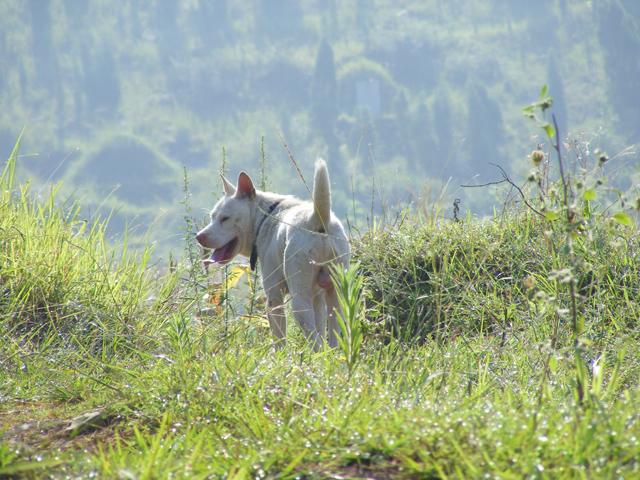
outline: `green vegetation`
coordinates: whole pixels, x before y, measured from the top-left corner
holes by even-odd
[[[148,264],[149,254],[112,249],[105,240],[105,222],[82,222],[75,205],[58,204],[57,191],[38,196],[15,179],[17,145],[0,178],[0,421],[0,476],[29,478],[91,476],[110,478],[482,478],[590,478],[633,477],[640,474],[640,357],[638,353],[640,305],[640,235],[634,221],[640,204],[613,200],[601,177],[605,154],[590,152],[580,173],[552,181],[563,158],[534,150],[526,207],[509,205],[486,221],[405,214],[396,224],[374,223],[368,232],[353,239],[354,256],[359,265],[335,279],[345,311],[339,349],[314,353],[292,324],[286,349],[274,351],[261,309],[262,299],[251,287],[246,295],[237,287],[239,270],[230,269],[223,284],[207,283],[190,242],[187,264],[170,263],[165,272]],[[538,120],[553,149],[555,129],[543,117],[550,102],[546,89],[524,113]],[[193,228],[187,196],[187,232]]]
[[[556,100],[554,107],[564,135],[576,140],[588,135],[612,155],[639,141],[640,67],[640,12],[637,0],[536,0],[413,0],[409,1],[267,0],[119,1],[118,9],[108,0],[4,0],[0,5],[0,158],[4,158],[22,126],[26,126],[20,171],[39,185],[64,179],[64,195],[72,192],[82,199],[83,214],[110,214],[109,233],[122,232],[128,223],[131,245],[143,245],[139,237],[149,232],[162,255],[179,246],[179,237],[166,234],[181,229],[180,185],[176,173],[183,165],[189,168],[194,207],[203,212],[211,206],[223,144],[227,149],[230,174],[243,169],[256,175],[259,166],[260,138],[264,136],[270,166],[269,187],[303,196],[307,192],[299,182],[291,182],[291,166],[281,140],[281,134],[306,173],[318,155],[327,159],[335,186],[334,206],[341,217],[357,224],[373,203],[375,214],[408,201],[431,201],[449,182],[445,196],[448,215],[452,201],[460,197],[462,209],[480,215],[490,214],[496,198],[478,190],[458,189],[458,184],[492,180],[497,173],[489,163],[498,163],[518,178],[526,172],[527,147],[542,138],[522,143],[529,133],[517,112],[535,88],[548,82]],[[637,155],[606,165],[608,178],[624,191],[638,178]]]
[[[8,158],[0,177],[0,478],[515,478],[640,478],[640,300],[639,161],[632,144],[640,142],[640,5],[636,0],[476,0],[444,1],[230,0],[154,1],[3,0],[0,11],[0,159]],[[261,173],[260,187],[307,196],[289,163],[292,156],[305,174],[316,156],[327,157],[333,181],[333,206],[352,229],[353,268],[333,275],[343,309],[339,348],[314,353],[290,318],[287,347],[275,351],[264,315],[264,298],[247,266],[235,265],[205,273],[192,237],[217,188],[217,171]],[[523,110],[538,128],[532,137],[519,111],[532,90],[546,82],[539,99]],[[183,248],[183,260],[167,253]],[[395,208],[407,200],[416,208]]]

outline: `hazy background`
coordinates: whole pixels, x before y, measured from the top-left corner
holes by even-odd
[[[147,232],[163,251],[184,237],[183,165],[189,177],[192,213],[200,219],[221,192],[218,176],[226,148],[226,169],[233,178],[243,168],[260,180],[261,137],[266,154],[266,182],[271,189],[308,196],[281,143],[284,137],[309,182],[316,155],[329,160],[336,209],[342,217],[361,224],[370,212],[392,212],[407,202],[428,209],[448,182],[442,203],[448,217],[454,197],[462,198],[461,208],[483,216],[502,200],[505,190],[461,189],[458,184],[489,181],[500,177],[490,162],[499,163],[520,182],[530,169],[525,156],[541,141],[534,126],[521,115],[521,108],[535,99],[542,85],[548,83],[563,134],[606,150],[611,155],[640,141],[640,2],[636,0],[417,0],[413,1],[163,0],[0,0],[0,155],[6,158],[22,127],[26,127],[19,167],[24,177],[33,177],[36,190],[63,179],[65,194],[72,194],[85,208],[85,216],[113,213],[113,233],[129,223],[138,234]],[[638,154],[623,156],[607,165],[625,190],[639,174]]]

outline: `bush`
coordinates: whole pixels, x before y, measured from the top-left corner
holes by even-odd
[[[0,178],[0,315],[3,338],[12,338],[21,343],[46,344],[57,343],[73,348],[80,346],[90,352],[110,355],[122,345],[149,341],[150,336],[145,335],[152,326],[151,319],[159,312],[145,304],[152,282],[146,268],[150,253],[148,248],[138,255],[128,254],[126,237],[120,253],[107,245],[104,233],[106,221],[89,222],[80,218],[78,206],[59,206],[55,187],[45,199],[37,198],[25,185],[19,192],[14,189],[15,165],[18,149],[16,144]]]
[[[555,308],[542,308],[545,302],[562,303],[567,297],[559,288],[557,253],[549,236],[554,226],[528,212],[508,217],[470,223],[415,224],[408,221],[396,228],[369,232],[354,242],[354,257],[360,262],[368,290],[369,320],[385,327],[386,331],[406,341],[423,341],[428,338],[503,331],[519,323],[541,315],[551,320],[556,314]],[[638,275],[640,268],[640,240],[635,229],[622,227],[604,220],[594,226],[589,249],[585,239],[576,251],[581,267],[575,273],[581,307],[592,329],[598,330],[610,326],[623,327],[640,314]]]

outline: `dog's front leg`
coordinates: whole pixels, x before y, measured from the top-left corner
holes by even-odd
[[[286,318],[284,310],[283,294],[280,289],[272,289],[275,291],[267,292],[267,304],[268,306],[267,315],[272,333],[275,338],[274,344],[277,349],[284,347],[286,343]]]
[[[267,315],[272,333],[274,337],[274,344],[277,350],[284,347],[286,343],[286,337],[287,325],[284,306],[284,297],[287,292],[286,285],[282,273],[282,269],[267,262],[262,264],[262,270],[261,274],[263,287],[267,298]]]

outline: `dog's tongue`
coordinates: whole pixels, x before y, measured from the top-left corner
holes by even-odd
[[[235,246],[237,239],[233,239],[222,247],[213,250],[213,252],[209,258],[203,262],[207,265],[214,263],[219,263],[223,264],[229,262],[233,258],[233,254]]]
[[[232,247],[229,243],[221,248],[214,250],[210,258],[215,262],[222,263],[230,260],[230,256],[232,252]]]

